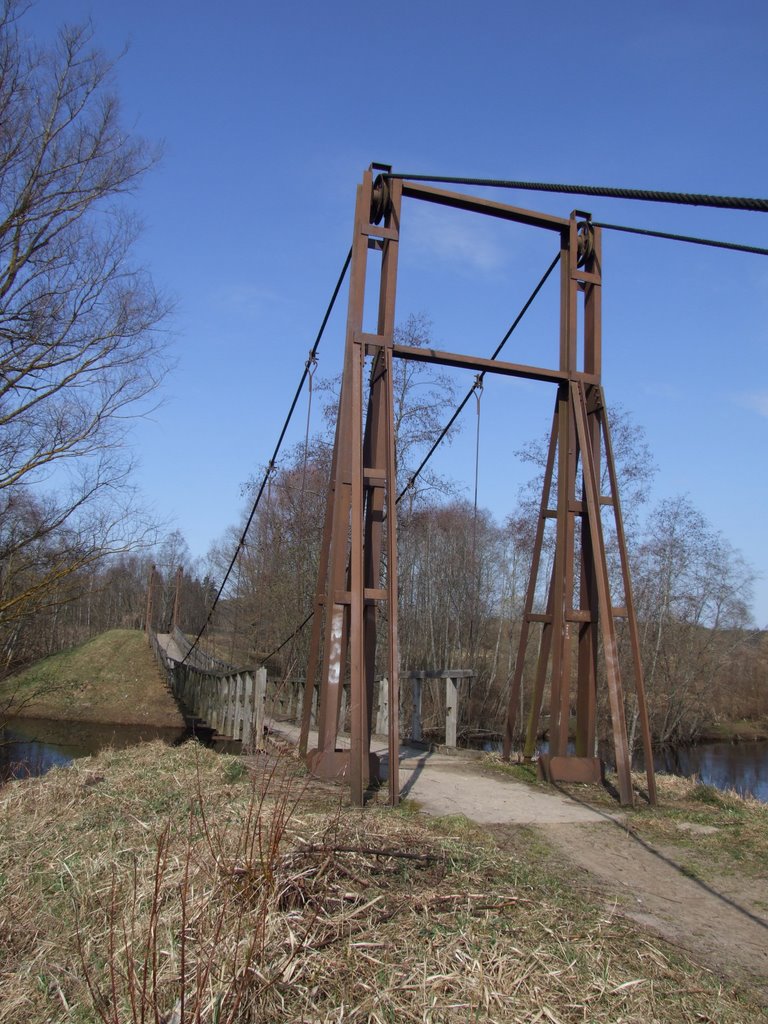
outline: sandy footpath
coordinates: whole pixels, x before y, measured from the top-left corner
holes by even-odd
[[[426,752],[406,747],[401,750],[400,779],[402,797],[414,800],[422,811],[433,816],[461,815],[490,828],[503,842],[504,832],[521,826],[536,827],[558,856],[583,874],[583,886],[603,897],[608,913],[618,912],[685,950],[717,974],[758,987],[768,997],[768,915],[764,912],[768,897],[763,880],[725,878],[718,886],[690,878],[675,860],[675,851],[655,848],[628,829],[620,807],[614,813],[591,807],[561,792],[529,786],[513,778],[484,770],[479,763],[444,754]],[[275,727],[288,738],[297,741],[298,731],[280,724]],[[380,742],[372,747],[381,756],[386,773],[386,745]]]
[[[534,826],[566,861],[585,872],[584,885],[601,893],[608,909],[613,909],[688,952],[713,971],[756,986],[768,996],[768,917],[762,909],[768,896],[762,881],[743,879],[737,899],[725,879],[716,886],[689,877],[676,862],[674,850],[657,849],[627,829],[620,808],[614,813],[592,808],[562,793],[535,788],[506,776],[492,777],[477,766],[457,764],[453,758],[437,755],[404,758],[401,764],[402,794],[415,800],[423,811],[432,815],[461,814],[480,824],[508,828],[523,825]]]
[[[481,772],[470,763],[466,765],[447,755],[424,754],[402,758],[400,764],[401,795],[416,801],[421,809],[431,815],[461,814],[481,824],[506,823],[537,825],[543,823],[601,823],[603,815],[555,791],[545,792],[501,776],[497,777]]]

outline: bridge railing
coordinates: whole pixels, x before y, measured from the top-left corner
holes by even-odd
[[[235,666],[215,657],[199,647],[194,648],[187,637],[178,626],[174,626],[170,634],[185,658],[199,668],[213,672],[233,672],[238,670]]]
[[[246,748],[263,749],[266,683],[267,678],[266,669],[262,668],[255,670],[242,669],[231,672],[213,672],[176,662],[172,667],[173,678],[172,689],[175,697],[193,716],[203,721],[218,734],[229,739],[240,740]]]
[[[242,741],[244,749],[263,749],[267,673],[265,668],[252,669],[236,669],[227,665],[225,669],[208,668],[189,663],[184,664],[168,655],[155,634],[149,632],[150,644],[172,694],[189,716],[204,723],[224,738]]]
[[[161,645],[154,631],[149,630],[147,634],[151,648],[168,687],[172,690],[173,680],[172,660],[167,654]]]

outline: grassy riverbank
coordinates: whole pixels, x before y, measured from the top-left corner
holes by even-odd
[[[9,713],[31,718],[45,718],[82,722],[182,728],[185,724],[175,702],[166,689],[144,633],[132,630],[110,630],[79,646],[40,661],[23,672],[0,683],[0,707],[9,706]]]
[[[768,740],[768,718],[762,717],[753,719],[729,720],[711,723],[702,729],[699,738],[699,742],[734,742]]]
[[[37,779],[13,783],[0,792],[0,986],[0,1024],[155,1021],[174,1022],[433,1022],[663,1022],[716,1021],[728,1024],[763,1019],[757,1005],[673,949],[619,917],[580,885],[566,867],[505,833],[504,841],[460,818],[428,820],[407,806],[400,810],[345,808],[339,789],[307,780],[297,762],[288,756],[244,762],[189,745],[175,749],[148,743],[132,750],[103,753]]]

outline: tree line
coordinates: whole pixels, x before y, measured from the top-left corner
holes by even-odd
[[[691,741],[712,723],[765,716],[768,711],[768,634],[752,627],[749,602],[751,575],[749,568],[685,497],[661,501],[632,536],[630,553],[645,679],[654,738],[661,743]],[[418,500],[399,514],[399,623],[401,670],[469,668],[475,671],[470,701],[464,705],[462,727],[467,738],[501,734],[516,654],[533,545],[533,521],[517,512],[500,523],[488,510],[475,511],[468,501],[452,497],[445,501]],[[240,662],[260,663],[290,635],[311,609],[322,523],[320,494],[296,489],[302,468],[293,464],[277,472],[268,504],[256,520],[252,543],[238,561],[234,585],[218,611],[212,635]],[[301,676],[307,659],[308,627],[270,660],[270,670],[288,677]],[[429,726],[439,729],[439,689],[435,683]],[[635,699],[628,697],[628,720],[633,737],[637,728]],[[321,468],[312,466],[305,479],[321,485],[325,478]],[[629,661],[629,637],[620,631],[621,656]],[[212,564],[220,566],[226,547],[211,552]],[[524,691],[521,724],[526,721],[528,695]]]

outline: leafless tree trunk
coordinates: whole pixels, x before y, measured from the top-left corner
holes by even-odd
[[[164,373],[160,324],[168,309],[146,273],[132,264],[131,251],[138,227],[122,201],[156,160],[156,154],[141,140],[133,139],[120,125],[117,100],[110,91],[111,64],[93,49],[90,28],[62,28],[53,47],[45,51],[30,41],[24,22],[25,4],[5,0],[0,16],[0,523],[0,630],[14,636],[15,623],[57,603],[72,600],[83,573],[106,553],[125,550],[138,540],[150,540],[152,524],[139,512],[129,484],[130,463],[125,447],[128,417],[142,408]]]

